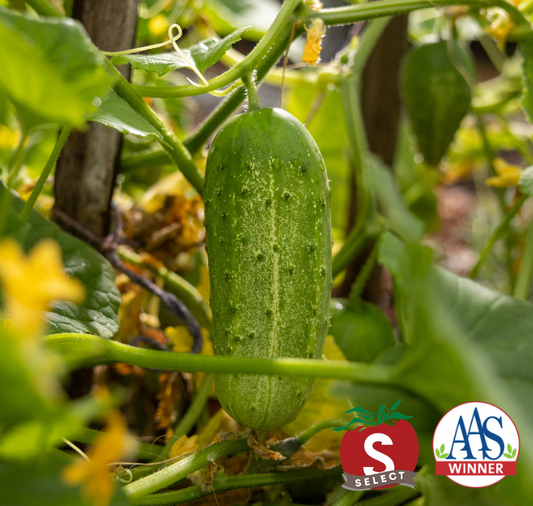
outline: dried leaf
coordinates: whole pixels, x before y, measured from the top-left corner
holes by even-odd
[[[159,380],[161,384],[161,388],[157,397],[159,401],[155,417],[158,429],[171,429],[176,417],[175,407],[177,402],[181,396],[181,385],[178,381],[179,377],[178,373],[164,373],[160,375]]]
[[[172,447],[169,455],[171,459],[186,455],[193,453],[199,449],[198,445],[196,443],[198,436],[196,435],[190,436],[192,437],[183,436],[176,440]]]
[[[247,441],[249,446],[253,450],[255,454],[259,455],[263,459],[270,459],[278,461],[286,459],[281,453],[271,450],[267,447],[260,441],[258,436],[256,432],[252,431]]]

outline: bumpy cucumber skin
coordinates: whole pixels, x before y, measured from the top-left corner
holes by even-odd
[[[412,50],[405,60],[402,76],[402,95],[410,118],[413,131],[417,136],[419,149],[428,165],[437,165],[445,154],[462,120],[469,110],[471,98],[471,90],[465,78],[453,63],[460,65],[462,71],[473,75],[473,65],[471,57],[457,43],[453,44],[455,63],[451,60],[448,52],[447,41],[442,40],[438,42],[422,45]]]
[[[212,143],[207,160],[205,186],[205,219],[211,288],[211,305],[214,321],[214,354],[236,357],[275,358],[283,357],[304,358],[317,358],[321,356],[329,324],[329,305],[332,282],[331,267],[331,245],[330,192],[324,162],[316,143],[306,129],[295,117],[280,109],[262,109],[237,116],[224,125]],[[224,409],[240,423],[258,430],[271,430],[284,425],[295,418],[307,399],[313,384],[311,379],[275,376],[228,374],[217,376],[215,380],[216,393]]]

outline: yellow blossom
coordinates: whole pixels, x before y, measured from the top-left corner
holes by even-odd
[[[307,31],[307,37],[302,57],[303,62],[313,66],[317,64],[322,47],[322,39],[326,32],[326,29],[323,21],[319,18],[313,19],[311,27]]]
[[[493,37],[497,43],[498,47],[502,50],[504,50],[507,38],[509,34],[515,27],[514,23],[509,19],[508,15],[500,15],[491,23],[490,27],[484,29],[485,32]]]
[[[5,297],[5,305],[8,317],[12,319],[15,327],[25,335],[33,336],[41,330],[44,323],[42,315],[47,309],[52,300],[66,300],[78,303],[84,299],[84,286],[77,280],[67,277],[63,267],[60,247],[52,240],[46,239],[38,243],[27,256],[16,242],[10,238],[0,242],[0,279],[3,286]]]
[[[489,185],[498,188],[505,188],[517,185],[523,170],[519,167],[514,165],[509,164],[504,160],[499,158],[494,161],[494,167],[498,175],[489,178],[485,181]]]
[[[157,37],[167,33],[169,25],[167,18],[163,15],[159,14],[154,17],[150,20],[148,24],[148,28],[151,34]]]
[[[127,438],[127,425],[121,413],[114,410],[109,416],[106,430],[96,440],[87,454],[87,459],[81,458],[76,462],[68,466],[63,470],[62,477],[67,484],[75,486],[81,484],[83,497],[88,500],[95,506],[107,506],[113,496],[115,484],[110,464],[118,461],[130,448],[132,440]]]

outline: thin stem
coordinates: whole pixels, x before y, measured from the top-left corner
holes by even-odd
[[[117,79],[114,86],[114,91],[129,104],[132,108],[157,129],[162,136],[163,140],[162,146],[192,186],[196,189],[201,197],[203,194],[203,190],[204,178],[202,173],[194,163],[190,154],[181,141],[171,132],[167,128],[163,122],[157,115],[135,90],[133,86],[124,77],[107,59],[106,61],[107,66],[115,75]]]
[[[3,181],[0,181],[0,237],[2,237],[7,223],[12,201],[12,194],[10,189],[4,187]]]
[[[146,496],[138,500],[133,501],[133,505],[146,506],[158,506],[182,504],[188,502],[213,494],[230,490],[265,486],[295,482],[299,483],[325,477],[339,475],[341,471],[339,467],[324,471],[312,468],[284,472],[236,475],[235,476],[217,475],[211,487],[207,490],[200,485],[193,486],[179,490]],[[343,505],[334,505],[337,506],[349,506],[348,502]]]
[[[522,260],[513,295],[519,299],[526,300],[529,292],[533,270],[533,221],[532,219],[528,227],[525,242],[525,246],[522,258]]]
[[[343,379],[366,384],[382,385],[391,382],[391,370],[389,366],[379,364],[352,363],[343,361],[327,361],[308,359],[280,358],[276,359],[243,358],[167,352],[140,348],[86,334],[57,334],[44,337],[44,342],[49,348],[78,359],[88,359],[94,364],[121,362],[147,368],[172,371],[247,374],[283,375],[298,377],[314,377]]]
[[[310,427],[300,434],[295,438],[300,445],[304,444],[308,441],[315,435],[323,430],[336,427],[341,427],[345,425],[345,421],[335,420],[325,420]]]
[[[152,474],[126,485],[123,489],[130,499],[138,499],[152,493],[167,487],[185,478],[192,473],[225,456],[230,455],[249,450],[249,447],[246,439],[234,439],[236,440],[224,441],[213,444],[166,467]]]
[[[375,2],[360,4],[344,7],[325,9],[317,12],[307,8],[302,18],[303,21],[313,18],[320,17],[327,26],[336,25],[347,24],[378,17],[390,16],[407,13],[416,10],[428,8],[428,0],[382,0]],[[504,0],[465,0],[461,1],[453,0],[432,0],[429,4],[430,7],[442,7],[454,5],[459,5],[485,7],[499,7],[508,12],[510,16],[517,25],[521,26],[529,25],[528,21],[520,10]]]
[[[508,229],[511,221],[516,215],[527,198],[527,195],[521,195],[519,199],[515,203],[511,210],[507,213],[505,217],[498,227],[493,231],[482,250],[479,257],[478,261],[473,268],[469,275],[471,279],[475,278],[479,271],[479,270],[491,251],[493,246],[498,240]]]
[[[263,58],[268,52],[276,40],[282,36],[295,9],[300,4],[301,0],[285,0],[275,20],[261,40],[247,56],[244,60],[224,73],[208,81],[208,86],[200,87],[191,85],[161,88],[154,86],[134,86],[135,90],[141,95],[147,97],[158,97],[162,98],[194,96],[222,88],[247,75],[257,68]],[[291,28],[294,23],[290,23]]]
[[[24,158],[24,150],[26,142],[28,138],[28,131],[23,128],[19,142],[15,151],[12,157],[9,171],[9,175],[7,180],[7,184],[8,188],[12,188],[13,184],[17,177],[23,164]]]
[[[351,72],[360,78],[372,51],[391,19],[389,16],[371,21],[364,31],[363,37],[355,52],[351,66]]]
[[[373,224],[367,224],[363,222],[355,226],[352,230],[339,251],[334,255],[332,263],[332,276],[334,278],[346,268],[353,258],[355,258],[362,250],[366,246],[378,237],[383,229],[379,223]]]
[[[373,269],[377,258],[378,252],[378,244],[375,244],[367,258],[364,264],[355,281],[352,286],[349,297],[349,304],[353,307],[357,307],[360,303],[361,299],[361,295],[364,289],[370,275]]]
[[[173,436],[169,438],[169,440],[158,457],[163,460],[167,459],[170,453],[175,440],[187,434],[195,424],[206,402],[214,380],[214,376],[211,374],[206,375],[202,384],[195,398],[184,417],[178,423],[174,430]]]
[[[124,247],[119,247],[116,251],[122,260],[137,266],[141,266],[154,271],[164,280],[166,288],[177,296],[190,311],[198,321],[202,327],[208,329],[211,333],[212,327],[211,311],[209,306],[194,286],[174,272],[170,271],[166,267],[161,267],[156,269],[144,263],[142,257],[136,253]]]
[[[261,107],[257,93],[257,89],[252,75],[244,75],[242,79],[246,87],[249,107],[249,111],[258,111]]]
[[[52,170],[55,165],[63,147],[72,129],[65,127],[62,131],[42,172],[29,198],[25,204],[20,216],[23,221],[27,220],[39,196],[43,189],[47,179],[50,175]]]
[[[289,56],[290,48],[294,38],[297,29],[301,22],[300,20],[297,20],[292,29],[283,60],[281,80],[280,87],[280,108],[282,109],[284,108],[284,104],[285,92],[284,94],[285,86],[285,82],[287,67]]]

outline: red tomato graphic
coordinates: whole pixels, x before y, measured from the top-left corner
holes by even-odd
[[[418,460],[419,448],[416,433],[410,423],[405,420],[401,420],[391,425],[384,424],[368,427],[359,427],[358,429],[349,431],[344,434],[341,444],[340,456],[344,472],[351,475],[362,476],[394,470],[414,471]]]

